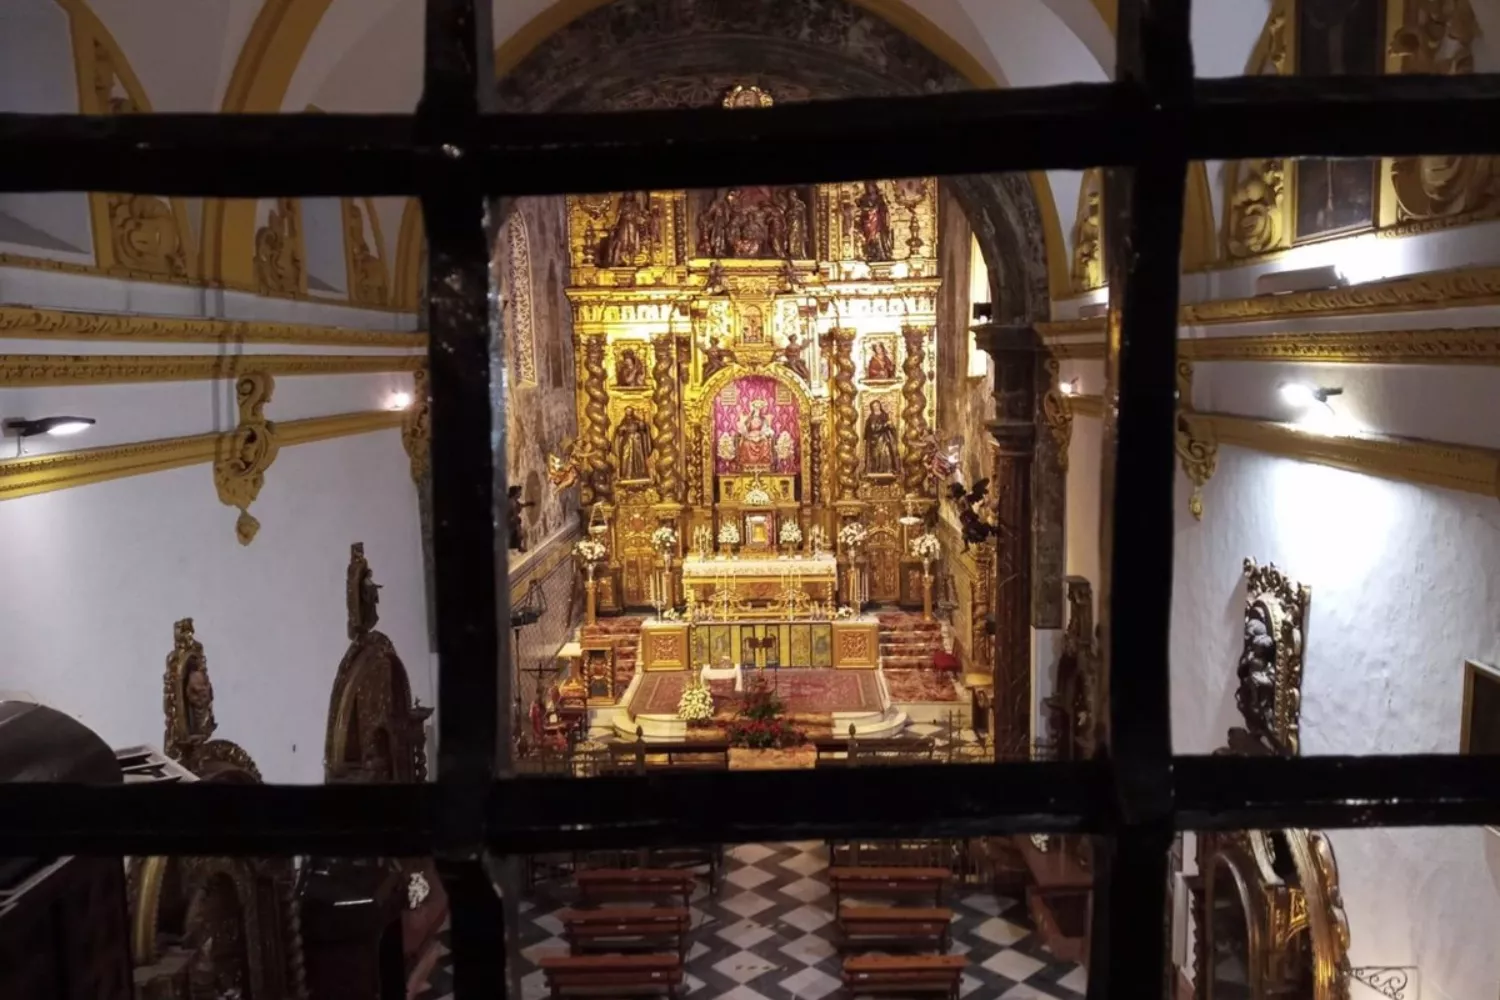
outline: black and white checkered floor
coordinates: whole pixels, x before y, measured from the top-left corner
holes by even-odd
[[[823,1000],[839,990],[840,960],[835,948],[831,895],[825,876],[829,855],[823,842],[745,844],[728,850],[723,881],[717,898],[701,883],[691,903],[693,928],[686,981],[693,1000]],[[955,911],[951,952],[969,957],[961,994],[968,1000],[1078,1000],[1086,990],[1085,970],[1051,956],[1034,932],[1023,903],[985,893],[964,894],[960,890],[944,902]],[[547,895],[545,887],[522,905],[522,1000],[542,1000],[548,993],[535,961],[539,955],[567,952],[557,911],[567,907],[567,898]],[[422,1000],[442,1000],[449,996],[449,969],[439,966]]]

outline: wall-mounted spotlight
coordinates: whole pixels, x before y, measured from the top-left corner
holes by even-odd
[[[59,436],[66,436],[80,433],[96,423],[94,418],[71,416],[54,416],[34,419],[14,418],[6,419],[0,426],[6,436],[13,436],[17,438],[17,456],[22,453],[22,444],[26,438],[42,435]]]
[[[1283,402],[1303,410],[1318,403],[1327,406],[1329,398],[1342,394],[1343,388],[1314,386],[1304,383],[1284,383],[1278,387]]]
[[[1073,396],[1078,394],[1079,390],[1079,378],[1076,377],[1066,381],[1060,381],[1058,387],[1059,392],[1065,396]]]
[[[387,409],[393,411],[401,411],[410,407],[413,401],[413,397],[410,392],[398,391],[390,394],[387,400],[386,405]]]

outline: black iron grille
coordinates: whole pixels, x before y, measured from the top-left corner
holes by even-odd
[[[1115,83],[775,107],[748,116],[689,110],[605,115],[492,116],[491,0],[427,0],[425,93],[414,116],[0,115],[0,191],[105,190],[212,196],[419,194],[429,237],[430,371],[439,680],[439,780],[424,787],[159,786],[125,790],[62,785],[0,785],[0,853],[436,854],[451,900],[457,997],[466,1000],[502,996],[506,961],[501,913],[483,863],[487,857],[545,849],[831,837],[1083,831],[1098,834],[1090,996],[1162,996],[1165,898],[1168,842],[1177,829],[1500,823],[1500,770],[1487,759],[1446,757],[1255,759],[1173,756],[1170,740],[1168,642],[1171,593],[1175,336],[1184,180],[1188,160],[1283,156],[1374,156],[1500,152],[1500,76],[1194,80],[1187,0],[1120,0]],[[1106,404],[1103,615],[1111,703],[1106,753],[1093,762],[597,779],[584,796],[570,779],[503,780],[496,748],[508,746],[508,651],[506,553],[495,506],[505,489],[504,454],[504,336],[491,301],[486,204],[494,196],[948,174],[1107,165],[1111,394]]]

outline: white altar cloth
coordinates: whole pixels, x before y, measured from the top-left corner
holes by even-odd
[[[708,681],[730,679],[734,680],[734,690],[738,693],[742,693],[744,689],[743,684],[743,672],[739,666],[733,666],[722,668],[715,668],[708,664],[703,664],[700,670],[700,682],[706,685]]]
[[[683,560],[682,575],[684,581],[712,581],[721,577],[778,577],[788,573],[797,573],[810,580],[835,578],[837,573],[837,559],[831,554],[826,553],[818,556],[798,555],[785,558],[770,557],[707,559],[692,554]]]

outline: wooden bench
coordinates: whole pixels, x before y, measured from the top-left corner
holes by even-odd
[[[887,948],[905,948],[928,949],[943,953],[948,951],[953,910],[942,907],[921,908],[842,906],[838,912],[838,925],[841,932],[840,946],[844,949],[865,948],[876,950]]]
[[[699,771],[723,771],[729,768],[729,744],[727,740],[715,739],[652,743],[639,740],[606,744],[604,750],[607,760],[600,763],[598,774],[609,775]]]
[[[550,955],[541,956],[538,963],[554,1000],[567,996],[580,997],[654,996],[663,994],[674,1000],[683,980],[682,958],[677,954],[646,954],[640,955]]]
[[[872,995],[938,995],[953,1000],[958,998],[962,974],[967,964],[965,957],[948,955],[906,956],[867,955],[846,958],[843,963],[843,985],[848,998]]]
[[[667,868],[582,869],[575,873],[579,903],[586,906],[613,901],[670,901],[680,898],[683,906],[687,905],[696,883],[696,877],[690,872]]]
[[[834,893],[835,909],[839,907],[842,896],[847,895],[893,899],[902,899],[917,896],[933,898],[935,905],[941,905],[944,888],[952,878],[950,869],[937,867],[832,867],[828,869],[828,877]]]
[[[672,951],[681,955],[685,954],[690,921],[690,910],[680,907],[606,907],[592,910],[564,910],[559,916],[564,928],[564,937],[575,954],[596,951],[616,952],[630,950]]]
[[[815,767],[843,767],[873,764],[912,764],[929,762],[934,758],[935,742],[929,738],[897,737],[868,739],[837,737],[819,737],[811,741],[816,752]]]

